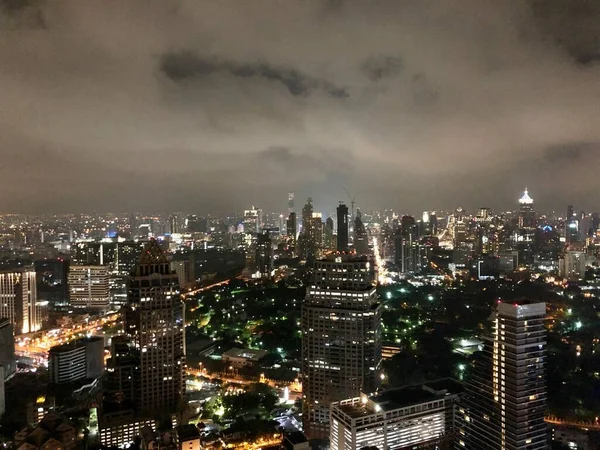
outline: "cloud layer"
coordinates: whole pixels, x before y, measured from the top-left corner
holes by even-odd
[[[288,191],[295,191],[299,199],[311,194],[323,208],[334,208],[347,186],[363,209],[389,207],[412,212],[456,206],[510,208],[526,184],[541,208],[560,208],[570,202],[588,210],[600,210],[596,179],[600,161],[600,48],[600,6],[588,1],[534,0],[527,2],[499,2],[494,0],[344,1],[261,0],[256,2],[196,0],[108,2],[104,0],[3,1],[0,24],[0,170],[2,210],[35,212],[109,210],[177,210],[231,212],[256,203],[266,209],[285,210]]]

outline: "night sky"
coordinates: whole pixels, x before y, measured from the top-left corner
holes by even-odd
[[[367,209],[390,207],[408,212],[456,207],[513,208],[526,185],[539,208],[565,210],[568,202],[588,211],[600,211],[600,1],[559,0],[277,1],[263,0],[99,0],[45,1],[1,0],[0,31],[0,212],[157,211],[179,210],[221,213],[243,209],[255,204],[267,210],[286,211],[288,191],[296,191],[298,208],[310,194],[321,208],[334,208],[339,200],[347,200],[343,185],[356,197],[358,206]]]

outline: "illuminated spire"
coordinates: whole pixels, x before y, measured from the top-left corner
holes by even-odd
[[[533,199],[529,196],[527,188],[526,188],[523,195],[519,200],[519,203],[522,204],[531,204],[533,203]]]

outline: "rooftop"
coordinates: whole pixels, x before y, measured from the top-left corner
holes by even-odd
[[[176,427],[177,437],[178,435],[179,440],[189,440],[199,438],[199,430],[196,425],[190,424],[182,425]]]
[[[257,360],[262,358],[268,354],[267,350],[259,350],[247,349],[233,348],[223,353],[223,356],[227,357],[236,358],[243,358],[251,360]]]
[[[96,342],[105,338],[97,336],[93,336],[88,338],[82,338],[78,339],[59,345],[50,348],[49,353],[58,353],[70,351],[78,348],[85,347],[89,343]]]
[[[386,391],[370,396],[367,403],[339,405],[339,409],[352,418],[356,418],[382,411],[390,411],[413,405],[442,399],[449,395],[457,395],[464,391],[462,384],[452,379],[443,379],[420,385],[412,385]]]

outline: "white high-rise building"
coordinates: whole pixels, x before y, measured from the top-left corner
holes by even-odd
[[[83,308],[103,310],[108,310],[110,306],[110,285],[109,266],[99,266],[88,265],[84,266],[70,266],[68,278],[71,305],[78,308]]]
[[[15,334],[33,332],[41,329],[43,316],[41,309],[43,305],[38,305],[37,299],[36,278],[36,273],[33,266],[11,270],[0,271],[0,317],[7,317],[15,327]]]

